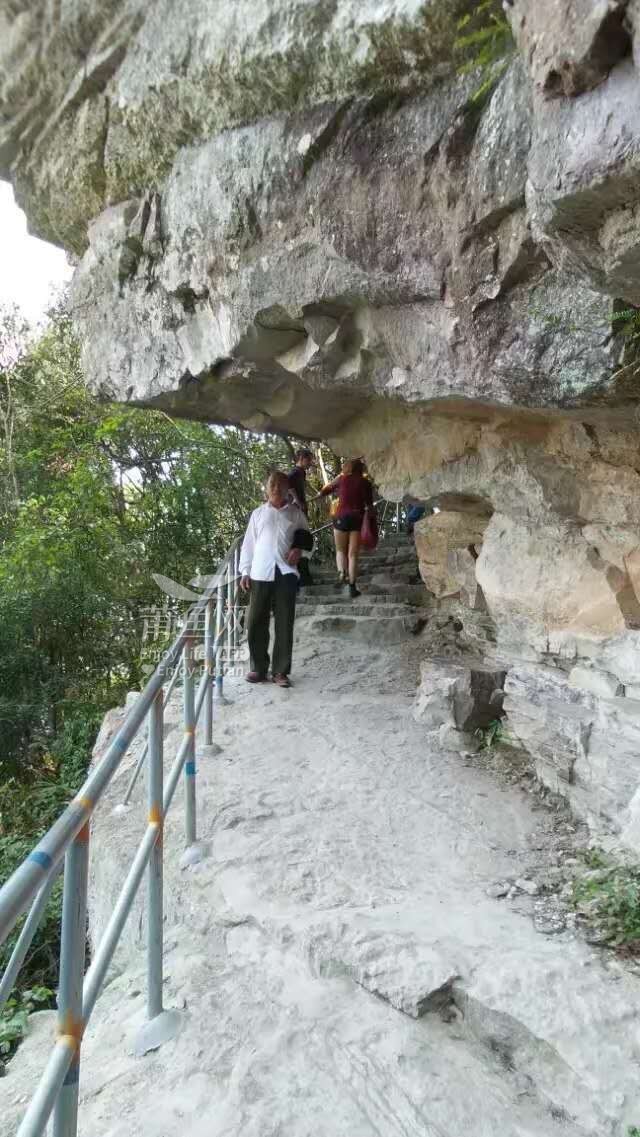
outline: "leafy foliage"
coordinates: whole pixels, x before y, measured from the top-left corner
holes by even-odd
[[[42,1009],[51,1003],[53,992],[45,987],[35,987],[23,991],[19,994],[10,998],[0,1012],[0,1055],[6,1056],[11,1054],[25,1033],[29,1015],[35,1010]]]
[[[471,97],[472,103],[478,104],[484,101],[506,69],[515,49],[510,26],[505,16],[500,0],[480,0],[471,10],[461,17],[457,25],[457,35],[454,46],[458,61],[458,75],[477,73],[479,77],[479,85]]]
[[[261,500],[265,477],[271,469],[291,467],[294,447],[288,439],[173,420],[163,412],[135,410],[98,401],[86,390],[68,314],[59,306],[39,338],[12,312],[0,313],[0,779],[0,882],[11,874],[81,786],[102,714],[145,680],[150,648],[143,643],[143,612],[165,601],[153,578],[154,572],[184,584],[212,569],[245,524],[249,511]],[[29,1011],[57,981],[61,880],[57,881],[19,977],[29,990],[15,993],[2,1021],[1,1038],[10,1052],[20,1036]],[[0,949],[0,972],[6,966],[22,923]],[[338,459],[324,448],[328,478],[338,473]],[[325,481],[318,470],[310,477],[310,498]],[[312,527],[325,521],[324,509],[312,505]]]
[[[624,306],[618,301],[614,301],[612,320],[612,327],[613,333],[622,339],[622,347],[619,362],[619,366],[613,377],[623,381],[631,381],[632,390],[635,386],[635,381],[640,371],[640,308]]]
[[[99,404],[86,390],[80,371],[78,351],[66,314],[58,312],[46,333],[34,344],[26,344],[1,375],[14,425],[10,455],[4,434],[4,491],[0,499],[0,719],[3,737],[3,779],[18,772],[22,782],[33,772],[42,773],[51,741],[63,727],[69,708],[87,707],[98,711],[114,703],[141,680],[143,662],[140,641],[142,607],[163,600],[152,575],[155,571],[185,584],[194,575],[211,570],[245,522],[248,511],[260,500],[265,473],[275,465],[290,464],[289,448],[282,439],[257,437],[241,430],[212,428],[196,423],[176,423],[162,413]]]
[[[597,933],[598,938],[618,948],[640,949],[640,868],[611,864],[604,855],[598,853],[588,873],[575,879],[573,883],[573,903],[583,918]]]
[[[264,477],[272,467],[291,465],[291,445],[285,439],[173,420],[161,412],[135,410],[99,402],[85,389],[77,346],[66,311],[58,307],[44,333],[37,338],[12,311],[0,316],[0,737],[0,882],[8,877],[82,783],[101,716],[144,680],[148,650],[142,642],[143,610],[164,600],[151,574],[159,573],[185,584],[194,576],[211,571],[262,496]],[[54,986],[58,956],[60,884],[56,884],[21,974],[31,989]],[[0,972],[5,965],[20,928],[0,949]],[[20,1020],[25,1008],[18,998],[12,1019]]]
[[[496,719],[491,721],[486,728],[478,728],[475,732],[475,736],[479,741],[479,750],[490,749],[495,745],[504,740],[505,736],[502,720]]]

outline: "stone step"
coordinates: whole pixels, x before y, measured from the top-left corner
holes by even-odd
[[[420,615],[428,614],[428,610],[402,602],[395,602],[383,603],[379,601],[373,601],[367,602],[363,596],[354,600],[340,598],[334,602],[307,603],[298,609],[298,618],[309,618],[317,616],[332,616],[375,617],[380,623],[381,635],[384,635],[383,629],[387,620],[398,617],[416,618]]]
[[[423,585],[416,565],[407,565],[405,566],[393,566],[387,569],[372,570],[364,567],[359,569],[358,576],[358,584],[365,584],[385,588],[408,585]],[[337,581],[336,572],[317,569],[312,567],[312,574],[315,586],[322,587],[333,587]]]
[[[416,619],[414,612],[407,615],[405,609],[402,614],[389,617],[382,622],[378,616],[361,616],[354,614],[352,610],[345,614],[332,612],[331,614],[318,613],[312,619],[301,621],[298,626],[298,635],[311,635],[346,636],[353,640],[371,645],[381,646],[382,641],[386,647],[394,643],[398,643],[409,638]]]
[[[381,535],[380,536],[379,544],[393,543],[393,542],[401,544],[413,544],[413,540],[406,532],[401,530],[399,533],[393,530],[386,532],[384,526],[379,531]]]
[[[384,601],[404,602],[413,603],[422,601],[426,595],[424,587],[399,583],[390,588],[386,588],[359,580],[358,587],[363,597]],[[298,598],[298,604],[339,601],[350,598],[347,586],[335,586],[315,585],[301,589]]]
[[[374,552],[382,549],[391,548],[395,548],[403,550],[413,550],[415,547],[414,542],[402,539],[398,540],[396,537],[391,537],[393,538],[380,540]]]
[[[363,568],[368,567],[378,569],[410,564],[417,565],[417,560],[414,554],[406,554],[399,552],[376,552],[360,556],[360,564]]]
[[[395,540],[391,541],[381,541],[374,550],[361,549],[361,556],[372,556],[384,552],[394,552],[401,553],[405,555],[415,555],[415,546],[413,542],[405,542]]]
[[[374,550],[362,550],[363,555],[369,555],[373,553],[377,553],[383,551],[390,551],[401,552],[408,555],[416,552],[413,543],[403,543],[394,541],[392,542],[380,542]]]

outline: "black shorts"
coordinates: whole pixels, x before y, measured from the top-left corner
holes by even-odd
[[[359,532],[361,528],[363,519],[362,515],[355,513],[350,513],[334,519],[333,524],[334,529],[343,532]]]

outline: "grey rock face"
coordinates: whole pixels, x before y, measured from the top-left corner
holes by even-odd
[[[379,395],[405,402],[464,398],[497,404],[550,408],[626,402],[630,392],[614,376],[621,346],[611,329],[611,298],[637,299],[634,171],[638,156],[636,71],[630,57],[638,13],[620,0],[537,4],[533,13],[519,0],[508,8],[524,63],[515,62],[483,102],[476,99],[478,76],[462,76],[457,22],[476,7],[468,0],[353,4],[352,0],[194,4],[187,15],[171,0],[147,8],[136,0],[114,0],[100,9],[25,3],[6,15],[0,58],[0,172],[13,179],[35,231],[83,255],[73,297],[90,383],[119,398],[160,403],[189,416],[318,434],[337,428]]]
[[[640,529],[638,439],[638,366],[620,313],[640,304],[640,83],[640,8],[637,0],[515,0],[506,6],[519,50],[477,97],[487,75],[463,73],[457,39],[460,18],[478,11],[471,1],[238,0],[236,4],[114,1],[102,6],[21,1],[0,19],[0,173],[12,179],[35,232],[63,244],[79,258],[72,299],[88,382],[105,395],[189,417],[325,438],[341,453],[364,453],[384,493],[438,504],[451,515],[446,534],[420,554],[425,584],[442,597],[458,596],[490,625],[494,651],[487,668],[512,671],[511,715],[549,781],[570,787],[586,761],[575,802],[598,812],[598,777],[604,778],[603,812],[634,833],[633,786],[604,768],[596,721],[630,739],[640,656]],[[481,523],[472,531],[460,518],[470,500]],[[341,636],[349,616],[317,616]],[[359,627],[374,642],[375,627]]]
[[[409,83],[426,88],[448,70],[459,4],[452,0],[391,0],[383,6],[370,0],[360,4],[320,0],[239,0],[231,6],[221,0],[197,0],[186,9],[170,0],[147,6],[139,0],[111,0],[96,6],[66,0],[53,7],[43,0],[19,0],[0,15],[0,99],[4,108],[0,135],[0,173],[14,176],[38,233],[79,251],[86,246],[87,223],[106,205],[122,201],[163,180],[180,150],[217,134],[231,126],[361,91],[394,90]]]
[[[614,65],[630,53],[631,39],[627,19],[628,0],[557,0],[553,3],[528,4],[526,0],[509,0],[505,7],[520,49],[528,62],[532,78],[537,87],[549,97],[576,96],[597,86],[607,77]]]
[[[0,135],[0,170],[13,178],[36,231],[84,255],[75,279],[74,303],[89,381],[103,392],[195,417],[320,435],[335,432],[377,396],[407,402],[458,399],[544,408],[623,402],[629,395],[614,378],[621,342],[611,334],[611,296],[635,299],[634,239],[628,216],[637,146],[633,65],[624,63],[583,100],[544,100],[551,67],[561,70],[558,28],[575,28],[570,59],[576,92],[603,81],[622,53],[612,28],[625,5],[602,3],[540,5],[527,24],[519,2],[510,11],[526,66],[515,61],[483,106],[473,100],[478,77],[457,78],[456,23],[472,3],[323,3],[195,4],[187,17],[169,0],[148,10],[134,0],[113,2],[84,16],[70,3],[51,13],[29,4],[10,22],[0,63],[3,126]],[[37,68],[37,52],[59,61],[59,67]]]
[[[357,98],[232,130],[179,154],[156,202],[159,237],[145,244],[139,230],[151,204],[136,200],[108,211],[90,228],[90,243],[76,276],[73,302],[85,345],[85,364],[94,384],[117,397],[158,404],[190,416],[319,435],[336,432],[376,395],[402,403],[457,398],[540,407],[584,405],[588,391],[618,400],[612,376],[621,347],[611,332],[611,302],[570,271],[553,268],[543,247],[533,242],[525,202],[531,129],[528,88],[520,66],[514,65],[480,117],[468,102],[471,86],[459,80],[442,81],[436,93],[396,102]]]
[[[485,728],[502,713],[505,671],[491,670],[480,662],[471,661],[462,665],[426,660],[421,667],[421,682],[417,692],[413,713],[416,720],[423,722],[427,730],[433,731],[445,726],[450,726],[456,730],[470,733]]]
[[[636,852],[640,851],[637,792],[640,781],[640,763],[638,757],[640,738],[640,704],[623,696],[597,696],[585,686],[581,689],[556,670],[538,665],[519,665],[511,668],[506,679],[504,707],[511,730],[536,757],[538,775],[548,785],[567,796],[581,814],[600,822],[604,820],[614,825],[624,839]]]

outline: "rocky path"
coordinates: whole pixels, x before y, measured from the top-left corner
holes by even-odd
[[[184,1010],[181,1037],[142,1060],[132,1056],[132,1040],[144,1017],[144,960],[140,952],[140,923],[133,920],[115,972],[98,1006],[83,1048],[81,1134],[90,1137],[384,1137],[627,1137],[628,1127],[640,1123],[640,983],[630,975],[606,967],[598,954],[567,931],[553,937],[538,934],[529,914],[486,894],[494,881],[528,873],[541,821],[524,792],[450,753],[427,749],[423,728],[411,716],[422,641],[408,634],[409,610],[377,622],[377,640],[370,635],[372,615],[318,611],[322,594],[302,604],[312,610],[299,624],[294,688],[289,692],[230,681],[233,704],[220,711],[217,727],[223,754],[199,763],[199,819],[210,854],[199,867],[178,870],[183,825],[179,808],[167,826],[166,1004]],[[142,820],[139,808],[123,817],[111,814],[127,775],[125,770],[95,824],[93,922],[98,928],[112,905],[126,858]],[[51,1015],[36,1016],[32,1036],[0,1086],[2,1137],[14,1133],[24,1094],[51,1034]],[[168,725],[167,758],[175,751],[180,732]]]

